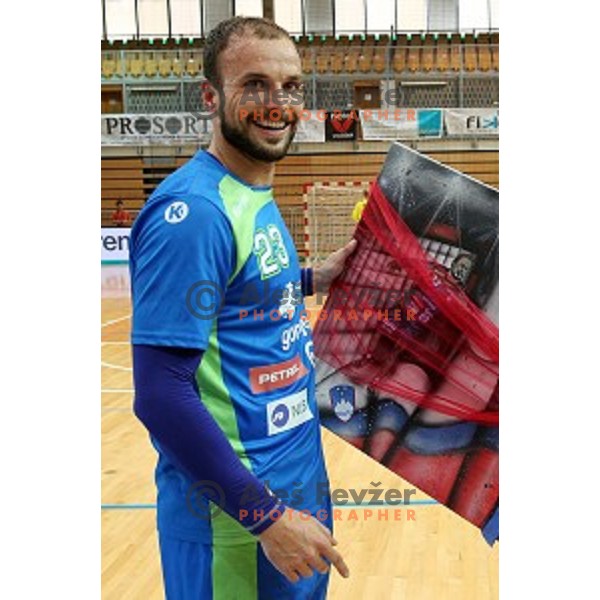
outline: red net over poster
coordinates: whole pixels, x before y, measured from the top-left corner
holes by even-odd
[[[498,480],[499,350],[498,313],[498,191],[399,144],[393,144],[355,232],[358,248],[348,261],[343,275],[334,282],[314,331],[317,366],[317,392],[322,424],[482,529],[490,542],[497,537]]]

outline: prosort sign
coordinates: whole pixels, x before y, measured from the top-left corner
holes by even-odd
[[[167,142],[197,141],[210,133],[210,129],[207,116],[201,113],[177,113],[175,114],[120,114],[102,115],[101,120],[101,139],[103,145],[113,145],[136,144],[159,141]]]

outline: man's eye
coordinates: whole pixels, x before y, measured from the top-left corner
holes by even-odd
[[[251,80],[247,82],[246,81],[245,87],[248,88],[256,90],[261,90],[265,89],[265,84],[263,81],[259,80]]]
[[[285,87],[286,90],[291,92],[296,91],[300,91],[298,92],[304,93],[304,89],[305,87],[303,83],[297,82],[290,82],[292,83],[288,83]]]

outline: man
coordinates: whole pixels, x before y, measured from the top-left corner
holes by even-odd
[[[129,226],[130,220],[130,215],[128,211],[123,208],[124,204],[122,199],[118,199],[116,203],[116,210],[112,214],[112,222],[115,227],[125,227]]]
[[[133,306],[132,335],[136,414],[145,425],[160,456],[155,476],[158,489],[157,515],[164,582],[168,599],[325,599],[330,563],[345,577],[349,570],[334,546],[331,509],[315,397],[311,331],[300,292],[326,291],[355,247],[355,241],[330,256],[320,269],[300,271],[294,245],[271,195],[275,162],[285,157],[301,115],[301,64],[296,48],[285,31],[267,20],[235,17],[218,25],[206,39],[204,101],[216,111],[213,137],[208,151],[203,151],[159,185],[132,227],[130,260]]]

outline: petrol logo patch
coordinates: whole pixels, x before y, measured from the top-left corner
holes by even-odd
[[[280,363],[257,367],[250,368],[250,382],[251,388],[254,394],[258,394],[285,387],[305,376],[308,372],[300,357],[297,355],[291,359]]]

